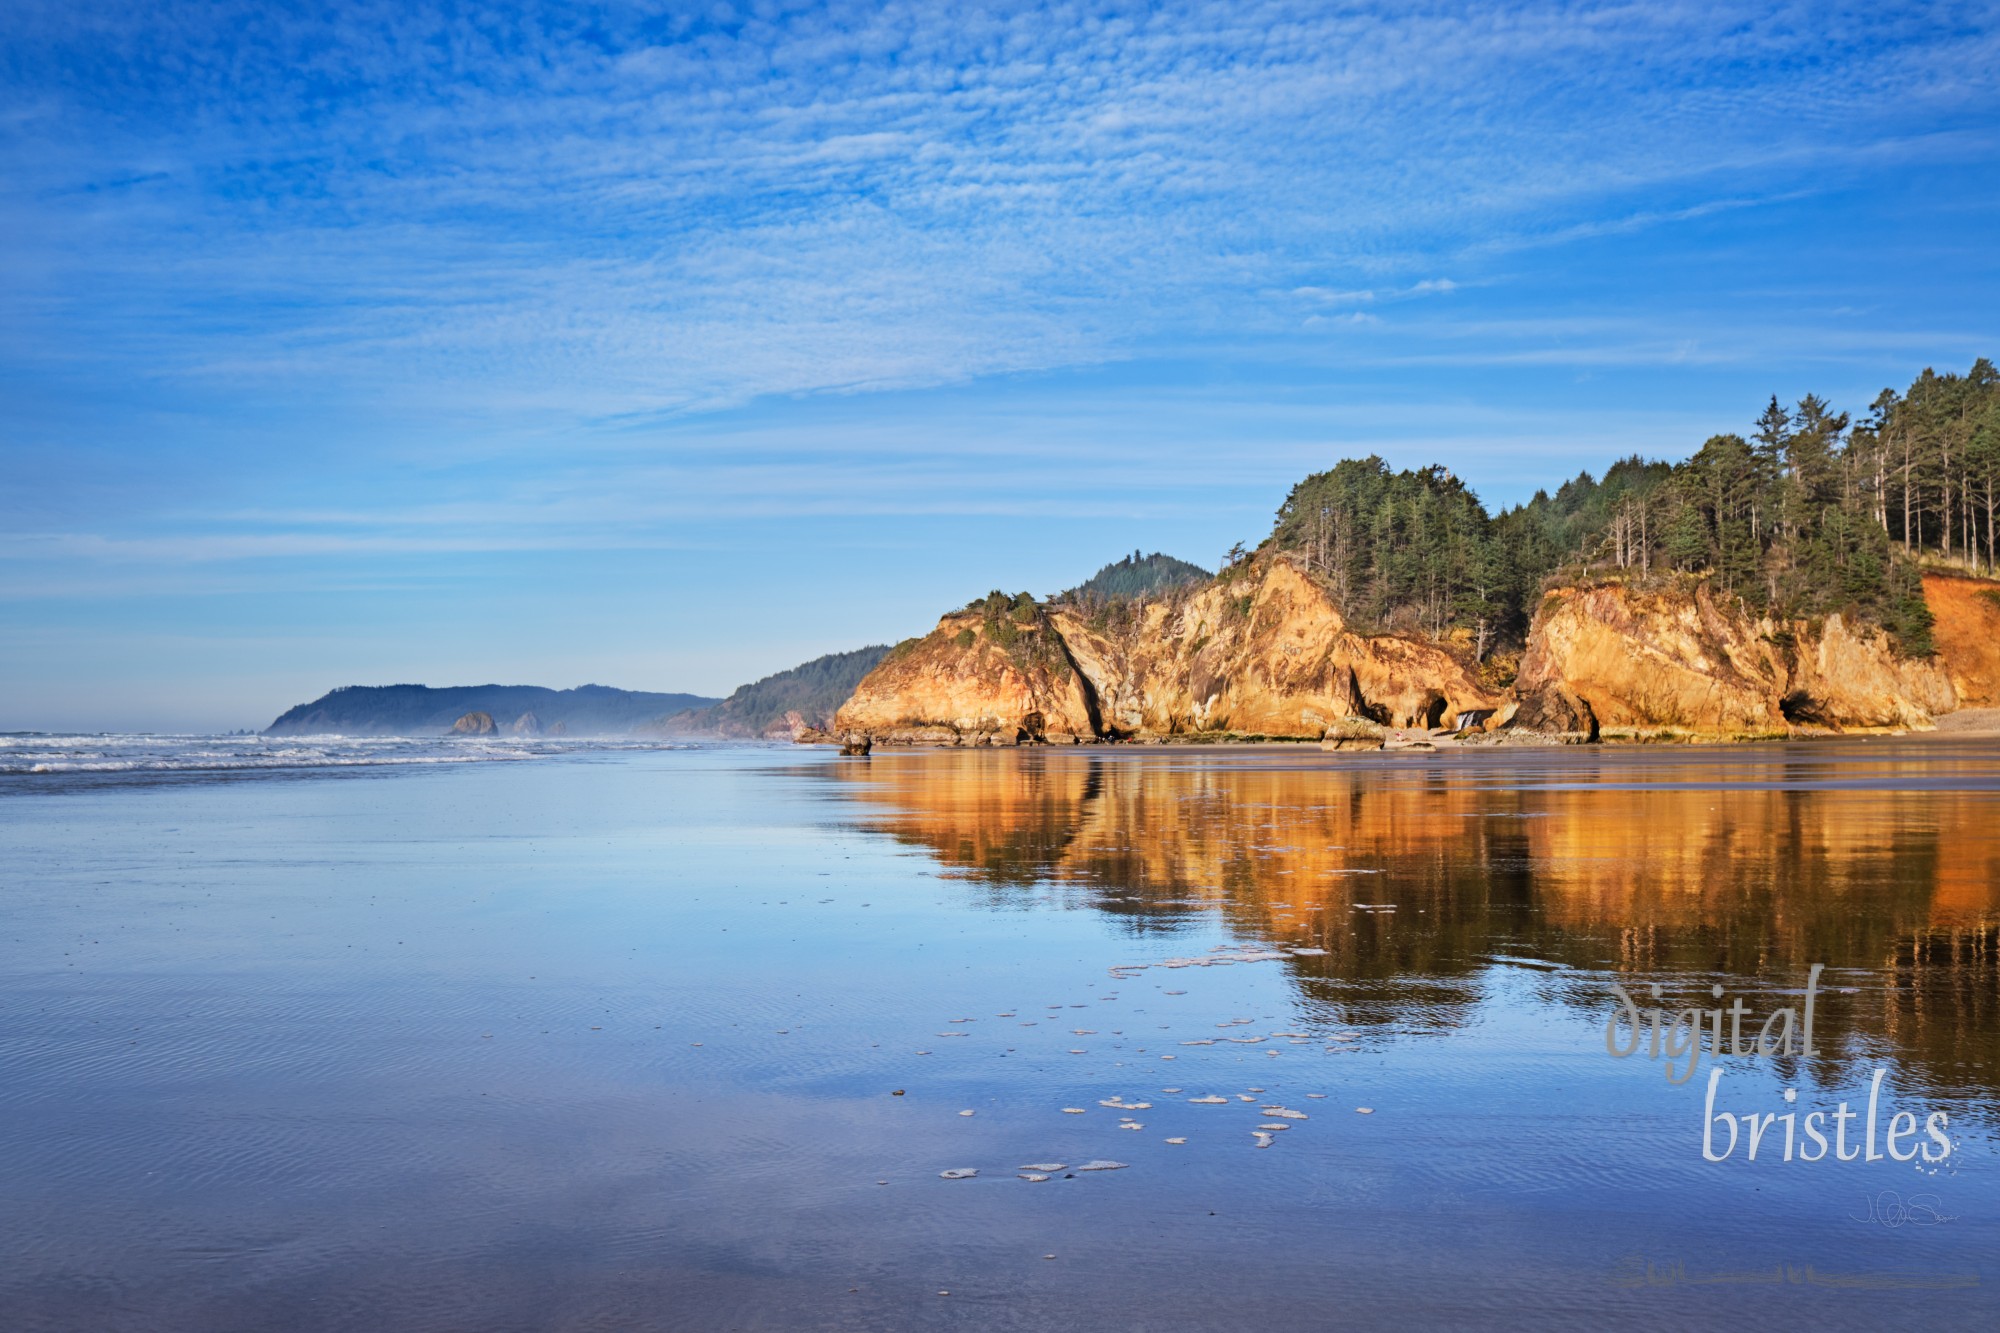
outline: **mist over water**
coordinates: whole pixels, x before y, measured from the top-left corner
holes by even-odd
[[[586,743],[285,741],[325,764],[284,760],[247,740],[37,738],[39,761],[74,770],[0,769],[7,949],[0,965],[0,1276],[10,1328],[1990,1327],[2000,1317],[2000,744],[1970,740],[1326,757],[1315,751],[883,752],[843,762],[822,751],[607,748]],[[1954,1150],[1942,1164],[1701,1157],[1704,1082],[1718,1063],[1731,1112],[1865,1103],[1876,1069],[1889,1106],[1948,1113]],[[1811,963],[1824,963],[1814,1058],[1703,1057],[1699,1076],[1677,1086],[1644,1054],[1605,1054],[1612,983],[1695,1005],[1797,1003]],[[90,763],[215,761],[215,769],[81,768]]]

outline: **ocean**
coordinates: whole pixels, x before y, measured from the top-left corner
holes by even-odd
[[[9,1330],[1427,1328],[2000,1327],[2000,742],[1980,737],[1348,756],[1304,747],[885,751],[849,760],[815,748],[529,740],[79,736],[0,737],[0,1239],[0,1326]]]

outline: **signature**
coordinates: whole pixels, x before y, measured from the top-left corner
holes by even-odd
[[[1612,1285],[1628,1288],[1727,1285],[1785,1285],[1851,1289],[1960,1289],[1980,1286],[1980,1274],[1868,1272],[1856,1273],[1821,1272],[1812,1265],[1776,1264],[1767,1269],[1690,1274],[1682,1262],[1658,1263],[1636,1254],[1620,1262]]]
[[[1929,1194],[1912,1195],[1906,1202],[1895,1190],[1884,1190],[1866,1199],[1868,1216],[1849,1215],[1851,1220],[1876,1223],[1892,1229],[1904,1226],[1925,1226],[1938,1225],[1954,1220],[1956,1216],[1943,1213],[1937,1196]]]

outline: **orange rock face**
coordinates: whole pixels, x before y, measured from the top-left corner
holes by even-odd
[[[991,621],[975,611],[947,615],[930,635],[899,648],[867,677],[836,717],[836,732],[866,734],[883,743],[973,744],[1219,736],[1318,739],[1359,719],[1395,728],[1436,727],[1469,710],[1492,710],[1526,731],[1596,736],[1601,728],[1727,739],[1818,729],[1922,729],[1960,706],[2000,704],[2000,582],[1941,576],[1924,578],[1938,651],[1931,659],[1904,658],[1886,633],[1833,616],[1815,625],[1751,618],[1735,600],[1718,598],[1702,583],[1644,589],[1610,581],[1551,592],[1535,617],[1511,699],[1483,686],[1470,653],[1452,644],[1353,632],[1321,583],[1284,556],[1261,554],[1181,597],[1141,604],[1115,619],[1057,605]]]
[[[1341,721],[1359,717],[1394,726],[1437,725],[1463,710],[1495,708],[1503,701],[1482,687],[1470,664],[1443,646],[1399,637],[1354,635],[1320,584],[1283,558],[1261,557],[1177,602],[1146,603],[1124,624],[1093,624],[1067,607],[1038,614],[1013,645],[1001,645],[978,613],[946,616],[929,636],[889,658],[863,681],[836,719],[836,730],[865,732],[892,743],[1008,743],[1014,739],[1166,738],[1206,732],[1316,740]]]
[[[1353,634],[1325,589],[1285,558],[1259,557],[1234,576],[1216,580],[1179,604],[1149,603],[1129,625],[1094,628],[1070,609],[1057,609],[1051,617],[1092,686],[1102,724],[1109,734],[1150,738],[1216,731],[1315,740],[1344,718],[1365,718],[1390,726],[1438,726],[1462,710],[1497,708],[1500,699],[1483,689],[1470,664],[1440,645],[1392,636]]]
[[[1690,596],[1636,591],[1616,584],[1561,591],[1548,597],[1536,615],[1515,687],[1526,713],[1570,711],[1570,698],[1581,700],[1599,726],[1702,727],[1729,733],[1778,730],[1785,725],[1770,683],[1778,668],[1775,648],[1746,625],[1720,612],[1703,587]]]
[[[1095,738],[1097,731],[1084,683],[1054,630],[1038,612],[1033,624],[1016,624],[1010,617],[991,623],[975,612],[946,615],[928,636],[894,649],[860,684],[836,715],[834,731],[864,733],[885,744],[1016,744],[1024,740],[1074,742]]]
[[[1517,683],[1524,718],[1559,712],[1579,700],[1600,727],[1677,730],[1724,737],[1783,732],[1797,727],[1927,729],[1936,717],[1994,691],[2000,680],[2000,651],[1975,631],[1939,633],[1940,653],[1929,659],[1901,658],[1886,633],[1832,616],[1817,626],[1751,618],[1737,605],[1720,603],[1702,583],[1687,589],[1639,589],[1610,583],[1557,591],[1548,597],[1535,619]],[[1925,579],[1926,594],[1942,631],[1948,619],[1932,584],[1973,581]],[[1976,627],[1976,599],[1968,594],[1954,616]]]
[[[1923,581],[1925,599],[1934,617],[1933,638],[1961,707],[1986,707],[2000,705],[2000,583],[1988,580],[1927,574]]]

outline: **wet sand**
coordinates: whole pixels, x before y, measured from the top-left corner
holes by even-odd
[[[267,778],[0,782],[10,921],[0,978],[1,1304],[8,1329],[978,1329],[1342,1327],[1578,1329],[1993,1327],[1999,1320],[2000,744],[1874,738],[1736,747],[1466,748],[1429,764],[1299,746],[880,751],[866,762],[784,747],[613,755]],[[1609,1059],[1602,1034],[1612,983],[1705,1006],[1715,985],[1759,1013],[1796,1000],[1811,962],[1825,963],[1813,1059],[1724,1058],[1721,1098],[1735,1112],[1866,1103],[1878,1067],[1885,1108],[1946,1111],[1957,1148],[1948,1164],[1703,1160],[1700,1135],[1705,1074],[1674,1085],[1656,1059]]]

